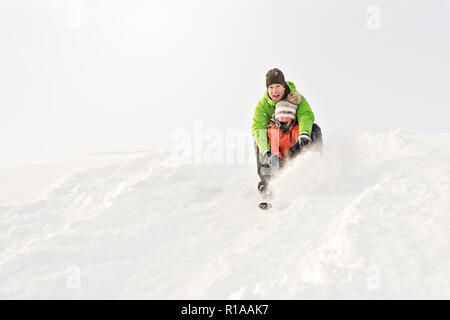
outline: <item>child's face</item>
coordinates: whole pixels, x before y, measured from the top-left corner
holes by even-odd
[[[279,101],[283,98],[285,91],[285,87],[280,84],[273,84],[268,87],[268,91],[269,97],[273,100],[278,102]]]
[[[286,117],[281,117],[277,119],[279,120],[278,121],[288,127],[289,126],[291,125],[294,120],[290,118]]]

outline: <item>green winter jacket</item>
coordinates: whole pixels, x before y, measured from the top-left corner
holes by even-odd
[[[273,115],[275,111],[275,106],[277,102],[272,100],[269,96],[267,90],[266,91],[263,98],[257,104],[254,114],[252,128],[252,134],[258,146],[260,153],[263,154],[270,149],[267,136],[267,131],[269,120]],[[311,135],[312,126],[315,119],[312,111],[306,99],[302,96],[301,102],[298,106],[297,113],[297,118],[299,125],[299,133],[306,132],[310,137]],[[288,81],[286,82],[291,92],[295,92],[296,88],[293,82]]]

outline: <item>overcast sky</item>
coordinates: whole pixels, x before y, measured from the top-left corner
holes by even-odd
[[[0,166],[53,159],[97,152],[145,150],[167,147],[172,130],[180,129],[192,130],[195,121],[201,121],[204,128],[250,130],[255,105],[265,92],[265,74],[269,68],[278,67],[308,100],[325,135],[344,128],[366,131],[384,131],[400,128],[410,132],[449,132],[450,70],[449,56],[450,0],[405,0],[383,1],[347,0],[285,0],[281,1],[205,0],[178,1],[98,0],[0,0]]]

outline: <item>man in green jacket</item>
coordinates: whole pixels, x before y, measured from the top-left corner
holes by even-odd
[[[255,140],[255,144],[257,163],[257,168],[261,181],[258,185],[258,189],[263,193],[266,189],[268,180],[274,171],[273,168],[278,167],[280,159],[275,154],[271,154],[267,133],[270,118],[274,115],[275,109],[275,105],[280,101],[287,100],[288,102],[298,106],[296,113],[296,118],[299,125],[299,133],[298,142],[300,146],[305,146],[311,144],[322,145],[322,137],[320,127],[314,123],[315,117],[306,99],[298,93],[293,82],[286,81],[282,72],[279,69],[275,68],[268,71],[266,75],[266,85],[267,89],[263,97],[258,103],[255,110],[252,127],[252,134]]]

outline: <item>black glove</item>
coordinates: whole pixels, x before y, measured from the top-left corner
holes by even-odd
[[[300,149],[300,144],[298,140],[294,145],[290,147],[289,151],[290,157],[294,157],[295,155],[299,153]]]
[[[297,142],[289,149],[290,157],[293,157],[299,153],[302,148],[310,144],[312,140],[311,139],[306,133],[302,133],[298,138]]]
[[[301,148],[310,144],[312,141],[310,137],[310,136],[305,133],[303,133],[299,135],[298,140],[300,147]]]

